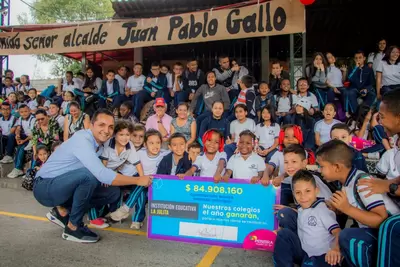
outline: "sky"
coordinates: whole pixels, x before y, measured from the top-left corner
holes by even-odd
[[[36,57],[29,55],[15,55],[13,56],[9,56],[9,69],[13,70],[15,77],[19,77],[24,74],[28,74],[31,80],[36,79],[54,78],[50,75],[51,71],[52,64],[47,62],[42,62],[36,59]],[[19,14],[25,13],[29,14],[30,8],[19,0],[11,1],[11,14],[10,18],[11,22],[11,25],[18,25],[19,23],[17,18]],[[26,0],[27,3],[31,3],[33,0]],[[6,68],[5,64],[3,67]]]

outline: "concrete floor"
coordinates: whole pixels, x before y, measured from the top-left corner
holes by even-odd
[[[160,266],[165,267],[202,266],[238,267],[247,266],[256,267],[260,266],[267,267],[273,266],[271,254],[259,251],[243,251],[245,250],[213,247],[147,239],[144,233],[129,230],[129,223],[114,224],[110,231],[97,230],[103,239],[95,244],[81,244],[65,241],[61,239],[62,229],[48,222],[44,217],[48,209],[37,203],[31,193],[19,187],[20,180],[15,180],[0,178],[0,266],[13,267],[31,266],[36,267],[57,266],[61,267],[66,266],[82,267],[97,266]]]

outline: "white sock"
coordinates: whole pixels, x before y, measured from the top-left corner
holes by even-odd
[[[130,210],[129,208],[125,203],[122,207],[123,210],[127,212],[131,211]]]

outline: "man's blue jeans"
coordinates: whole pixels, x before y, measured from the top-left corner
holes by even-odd
[[[51,179],[44,179],[40,177],[36,178],[33,191],[34,196],[38,202],[44,206],[49,207],[61,206],[69,210],[70,210],[69,217],[71,223],[76,226],[81,225],[84,214],[91,208],[100,208],[106,205],[110,205],[110,209],[115,209],[120,199],[120,187],[104,187],[93,175],[87,168],[82,168],[61,175]]]

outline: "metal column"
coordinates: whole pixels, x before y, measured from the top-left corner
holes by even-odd
[[[291,34],[290,37],[290,73],[291,85],[293,89],[297,80],[297,79],[305,75],[306,59],[306,33],[297,33],[295,34]]]
[[[10,24],[10,1],[12,0],[0,0],[0,26],[9,26]],[[0,55],[0,79],[2,82],[3,72],[3,67],[5,64],[5,68],[8,69],[9,67],[9,57],[6,55]],[[1,33],[1,29],[0,31]]]

